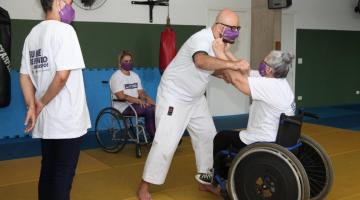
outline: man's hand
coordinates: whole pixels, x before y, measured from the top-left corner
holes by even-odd
[[[216,57],[224,60],[228,60],[227,59],[225,52],[225,49],[226,45],[223,41],[222,38],[218,38],[214,40],[212,44],[212,47]]]
[[[249,65],[248,61],[244,60],[238,60],[240,61],[235,61],[233,66],[232,69],[235,70],[239,71],[244,74],[249,74],[250,70],[250,63]]]
[[[35,125],[36,120],[36,116],[35,107],[29,107],[27,112],[24,125],[25,125],[25,133],[28,133],[33,130],[33,129]]]
[[[229,43],[224,43],[225,46],[224,49],[225,54],[232,54],[231,50],[230,52],[231,46],[231,44]]]

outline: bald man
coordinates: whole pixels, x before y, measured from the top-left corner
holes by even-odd
[[[224,60],[216,58],[212,46],[215,39],[222,38],[226,42],[233,43],[239,34],[240,29],[238,16],[231,10],[226,9],[220,11],[213,26],[202,30],[191,36],[183,45],[176,56],[165,70],[158,88],[156,108],[156,132],[151,149],[147,158],[141,182],[138,191],[138,198],[141,200],[152,200],[149,190],[150,184],[154,184],[159,185],[164,183],[174,153],[185,129],[187,129],[191,137],[193,148],[195,152],[196,164],[198,173],[195,177],[199,184],[199,190],[205,190],[216,191],[211,184],[212,174],[209,170],[213,167],[213,141],[216,131],[204,94],[211,75],[215,75],[221,78],[221,74],[216,72],[226,69],[245,71],[249,70],[249,65],[247,61],[243,60],[234,61]]]

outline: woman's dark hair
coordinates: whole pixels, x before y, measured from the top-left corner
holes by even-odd
[[[53,0],[40,0],[43,10],[46,14],[47,11],[51,11],[52,10]]]

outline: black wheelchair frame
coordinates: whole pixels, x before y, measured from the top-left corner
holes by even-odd
[[[228,177],[222,177],[216,173],[216,169],[214,169],[214,177],[213,184],[220,186],[222,196],[226,199],[231,199],[235,200],[239,199],[254,200],[262,199],[273,200],[317,200],[324,199],[330,191],[333,181],[333,173],[332,164],[326,152],[316,141],[309,137],[301,134],[301,129],[304,116],[315,118],[320,118],[316,115],[311,113],[300,111],[298,115],[292,116],[287,116],[281,113],[279,124],[278,134],[275,143],[260,142],[249,145],[238,152],[227,150],[222,151],[215,156],[222,159],[226,159],[229,166]]]

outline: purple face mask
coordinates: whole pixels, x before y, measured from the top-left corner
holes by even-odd
[[[61,22],[63,22],[69,24],[74,20],[75,16],[75,11],[72,7],[72,6],[68,4],[64,4],[66,5],[59,11],[60,19],[61,17]]]
[[[239,31],[235,30],[230,29],[232,28],[226,27],[224,30],[222,37],[224,42],[226,43],[230,43],[233,44],[238,36],[239,36]]]
[[[266,74],[266,66],[267,66],[263,60],[259,65],[258,71],[259,69],[259,73],[261,76],[265,76]]]
[[[127,71],[128,71],[132,70],[133,66],[133,64],[131,63],[121,63],[122,70],[123,69]]]

